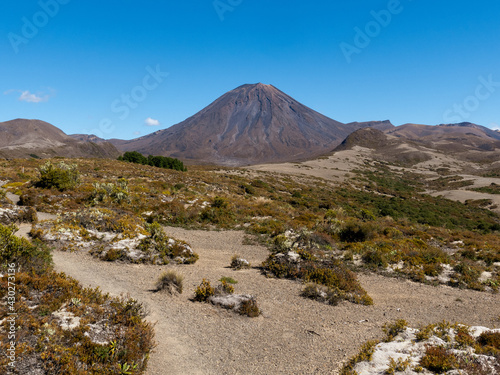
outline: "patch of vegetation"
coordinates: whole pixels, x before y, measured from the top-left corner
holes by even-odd
[[[476,188],[469,189],[471,190],[483,193],[492,194],[500,194],[500,185],[499,185],[495,183],[492,183],[488,186],[487,186]]]
[[[4,164],[1,171],[17,187],[7,188],[20,194],[22,203],[42,211],[64,216],[71,214],[81,215],[91,205],[94,211],[120,213],[111,215],[126,218],[121,222],[131,230],[116,229],[114,242],[143,236],[150,237],[151,233],[145,230],[145,223],[209,229],[243,229],[255,236],[260,243],[273,242],[290,231],[308,233],[299,243],[287,248],[300,255],[301,260],[318,264],[335,259],[345,263],[349,269],[366,268],[376,272],[406,277],[416,281],[430,283],[448,283],[453,286],[497,291],[500,284],[498,268],[491,266],[500,261],[499,216],[473,201],[465,204],[423,194],[422,190],[428,188],[425,176],[392,170],[385,163],[372,163],[368,172],[358,171],[355,177],[341,186],[320,179],[291,176],[278,177],[274,174],[224,168],[193,167],[187,172],[158,169],[145,165],[105,160],[90,160],[78,159],[78,169],[80,174],[78,187],[61,192],[57,189],[38,189],[28,183],[38,179],[37,160],[10,161]],[[126,252],[116,248],[109,252],[95,239],[95,252],[106,255],[107,260],[127,260]],[[481,273],[490,272],[492,276],[485,281],[474,280],[474,274],[467,275],[467,267],[456,266],[468,258]],[[70,229],[92,237],[94,228],[69,228],[69,222],[56,228],[66,231]],[[144,240],[151,244],[146,249],[153,254],[159,253],[152,240]],[[118,221],[110,218],[106,223],[112,228]],[[21,166],[26,168],[22,178],[18,174]]]
[[[156,223],[151,224],[146,224],[146,229],[150,234],[147,238],[142,239],[138,247],[141,251],[147,254],[153,252],[158,253],[158,258],[163,260],[164,264],[168,264],[170,258],[180,264],[194,264],[199,258],[198,254],[196,254],[186,242],[172,239],[167,236],[160,225]]]
[[[212,303],[214,305],[230,310],[232,310],[238,313],[252,318],[259,316],[261,312],[257,304],[255,297],[250,295],[246,295],[234,294],[234,286],[225,279],[227,278],[222,278],[221,283],[215,288],[211,286],[210,281],[203,279],[200,285],[195,290],[195,295],[194,300],[200,302]]]
[[[95,182],[93,185],[93,190],[88,198],[91,203],[95,205],[108,203],[110,201],[119,204],[130,201],[129,197],[128,182],[126,179],[120,178],[122,179],[118,179],[116,183],[105,183]]]
[[[218,281],[223,282],[225,282],[229,284],[237,284],[238,282],[238,281],[230,277],[223,277]]]
[[[3,322],[0,332],[0,349],[6,353],[8,348],[10,327],[7,321],[8,312],[16,311],[16,358],[16,368],[22,368],[29,372],[37,370],[52,374],[58,373],[75,374],[120,374],[120,370],[127,367],[136,374],[144,373],[149,353],[154,346],[152,326],[144,321],[145,311],[137,301],[125,298],[112,298],[96,289],[84,289],[73,279],[63,274],[55,273],[52,269],[50,252],[39,243],[31,243],[14,235],[14,228],[0,225],[0,254],[2,266],[0,284],[0,299],[10,302],[0,307],[0,318]],[[0,359],[0,372],[7,373],[9,359],[3,355]],[[15,283],[16,293],[15,300],[6,298]],[[15,274],[15,282],[7,273]]]
[[[379,341],[374,341],[369,341],[362,345],[359,351],[356,355],[349,359],[347,363],[343,366],[340,372],[340,375],[354,375],[358,374],[354,371],[355,364],[366,361],[371,361],[373,355],[375,351],[375,347],[379,344]]]
[[[194,300],[200,302],[207,302],[210,297],[214,295],[215,295],[215,290],[216,289],[211,286],[210,281],[203,279],[200,285],[199,284],[195,290],[195,295]]]
[[[310,298],[321,299],[330,303],[335,304],[340,300],[346,300],[356,303],[368,305],[373,304],[372,300],[361,286],[358,281],[354,273],[347,269],[347,267],[340,261],[332,258],[323,260],[307,260],[308,256],[301,258],[299,254],[291,252],[287,249],[271,254],[263,264],[263,268],[267,274],[280,278],[300,279],[306,282],[322,285],[328,289],[313,286],[311,283],[304,291],[303,295]]]
[[[457,357],[449,350],[444,347],[440,346],[427,346],[425,354],[420,361],[420,365],[425,368],[435,373],[441,374],[448,371],[455,369],[457,366]]]
[[[250,298],[242,301],[240,306],[238,310],[239,315],[244,315],[253,318],[257,317],[261,314],[261,310],[259,308],[255,299],[254,298]]]
[[[238,255],[234,255],[231,259],[230,267],[235,270],[247,269],[251,267],[251,265],[247,260],[242,258]]]
[[[401,359],[403,358],[398,358],[398,360],[394,360],[393,358],[390,358],[389,366],[386,371],[385,369],[384,375],[393,375],[397,373],[398,372],[403,372],[410,368],[411,364],[411,360],[408,358],[405,360]]]
[[[184,277],[178,273],[174,271],[169,271],[163,273],[159,278],[156,284],[156,291],[166,291],[171,294],[176,293],[182,294],[183,290],[183,281]]]
[[[179,159],[161,156],[154,156],[150,155],[146,158],[140,153],[136,151],[131,152],[125,152],[123,156],[118,157],[118,160],[123,161],[139,164],[152,166],[160,168],[176,170],[181,171],[187,171],[187,169]]]
[[[406,320],[400,319],[395,322],[391,324],[389,323],[385,324],[382,328],[383,332],[387,335],[385,341],[388,342],[393,341],[396,336],[401,333],[408,327],[408,323]]]
[[[79,181],[79,173],[76,164],[67,164],[61,161],[57,166],[48,161],[46,163],[38,168],[39,174],[39,179],[35,183],[36,187],[48,189],[54,188],[62,191],[75,188]]]
[[[391,357],[386,360],[387,368],[384,373],[392,375],[410,369],[414,372],[421,373],[427,370],[434,374],[441,374],[453,370],[461,374],[487,375],[496,373],[500,370],[499,353],[498,349],[500,333],[488,329],[476,338],[473,337],[471,328],[457,323],[453,324],[445,321],[423,327],[418,330],[407,329],[407,321],[399,320],[394,323],[388,323],[383,326],[386,338],[383,343],[367,352],[367,348],[373,348],[373,342],[367,342],[360,353],[344,365],[341,373],[351,375],[356,374],[356,365],[361,362],[370,362],[375,350],[383,352],[390,350],[401,354],[397,361]],[[407,334],[390,343],[402,330],[407,330]],[[412,351],[406,351],[407,345],[412,345]],[[436,339],[440,339],[441,344],[436,344]],[[401,343],[401,349],[397,348],[398,343]],[[414,333],[416,339],[411,339]]]

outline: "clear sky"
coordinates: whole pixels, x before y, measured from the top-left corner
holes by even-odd
[[[343,122],[390,119],[395,125],[411,122],[429,124],[469,121],[498,129],[500,122],[500,4],[497,0],[462,1],[458,0],[283,1],[279,0],[185,0],[179,1],[137,0],[3,0],[0,9],[0,122],[16,118],[34,118],[50,122],[68,133],[93,133],[103,137],[129,139],[171,126],[193,115],[224,93],[246,83],[260,82],[273,85],[308,106],[336,120]]]

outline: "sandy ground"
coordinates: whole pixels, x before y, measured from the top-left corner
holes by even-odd
[[[146,305],[151,312],[148,319],[156,323],[155,330],[158,345],[149,362],[148,375],[180,374],[335,374],[344,360],[357,352],[357,348],[366,340],[382,336],[381,326],[385,323],[402,318],[408,320],[412,326],[445,320],[492,327],[498,324],[500,296],[481,292],[423,285],[404,280],[392,279],[372,274],[358,275],[362,285],[374,299],[374,306],[361,306],[345,302],[337,306],[329,306],[300,297],[302,285],[297,282],[264,277],[258,268],[240,271],[234,271],[228,268],[231,256],[237,253],[257,266],[266,258],[268,252],[263,246],[243,245],[244,236],[242,232],[229,231],[212,232],[166,227],[167,234],[188,241],[201,258],[195,265],[177,266],[155,266],[108,263],[97,260],[84,253],[54,252],[55,268],[79,280],[86,286],[97,286],[113,295],[128,294]],[[223,276],[230,276],[237,280],[236,292],[254,294],[263,313],[261,317],[252,319],[205,304],[193,302],[194,290],[204,277],[214,283]],[[176,296],[151,291],[159,275],[167,269],[174,269],[185,276],[183,294]]]
[[[500,195],[496,194],[489,194],[472,191],[464,190],[447,190],[445,191],[434,192],[430,195],[437,196],[441,196],[448,199],[457,201],[464,202],[468,200],[472,200],[491,199],[498,207],[498,208],[491,210],[495,212],[500,213]]]
[[[371,161],[372,150],[356,146],[352,150],[340,151],[331,156],[298,163],[263,164],[246,167],[247,170],[254,171],[268,172],[290,174],[317,177],[336,182],[342,182],[351,176],[351,172],[355,169],[365,165],[365,162]]]

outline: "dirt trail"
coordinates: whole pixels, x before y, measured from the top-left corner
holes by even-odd
[[[265,247],[243,245],[244,236],[242,232],[219,232],[191,231],[167,227],[166,234],[188,241],[201,258],[195,265],[181,266],[156,266],[107,263],[94,259],[87,254],[54,252],[55,268],[81,281],[83,285],[97,286],[113,295],[128,294],[146,305],[151,312],[149,319],[156,322],[155,332],[158,345],[150,360],[148,374],[334,374],[343,360],[352,355],[365,340],[381,336],[381,324],[400,318],[406,319],[413,325],[447,320],[494,327],[499,313],[500,297],[492,294],[441,287],[433,287],[402,280],[390,279],[375,275],[359,275],[360,280],[375,302],[375,306],[360,306],[345,302],[337,306],[329,306],[299,297],[302,286],[299,282],[264,278],[257,268],[237,272],[228,268],[231,256],[237,253],[257,266],[268,256]],[[223,276],[230,276],[237,280],[236,292],[254,294],[263,312],[261,317],[254,319],[246,318],[210,305],[192,302],[194,288],[205,278],[214,283]],[[158,276],[166,269],[174,269],[185,276],[183,294],[175,297],[151,291]]]

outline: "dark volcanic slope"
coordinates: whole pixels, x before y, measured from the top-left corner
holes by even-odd
[[[91,142],[79,141],[67,135],[58,128],[48,123],[38,120],[18,119],[0,123],[0,157],[7,158],[21,158],[36,155],[43,158],[56,156],[71,157],[94,157],[105,158],[109,157],[114,158],[119,155],[118,150],[111,144],[107,142],[99,145]]]
[[[303,160],[327,153],[343,141],[348,134],[360,127],[358,124],[349,126],[333,120],[303,105],[284,93],[272,86],[259,84],[241,86],[227,93],[198,113],[173,127],[153,133],[149,135],[129,141],[110,140],[122,151],[138,151],[142,153],[177,157],[183,160],[234,166],[261,163]]]

